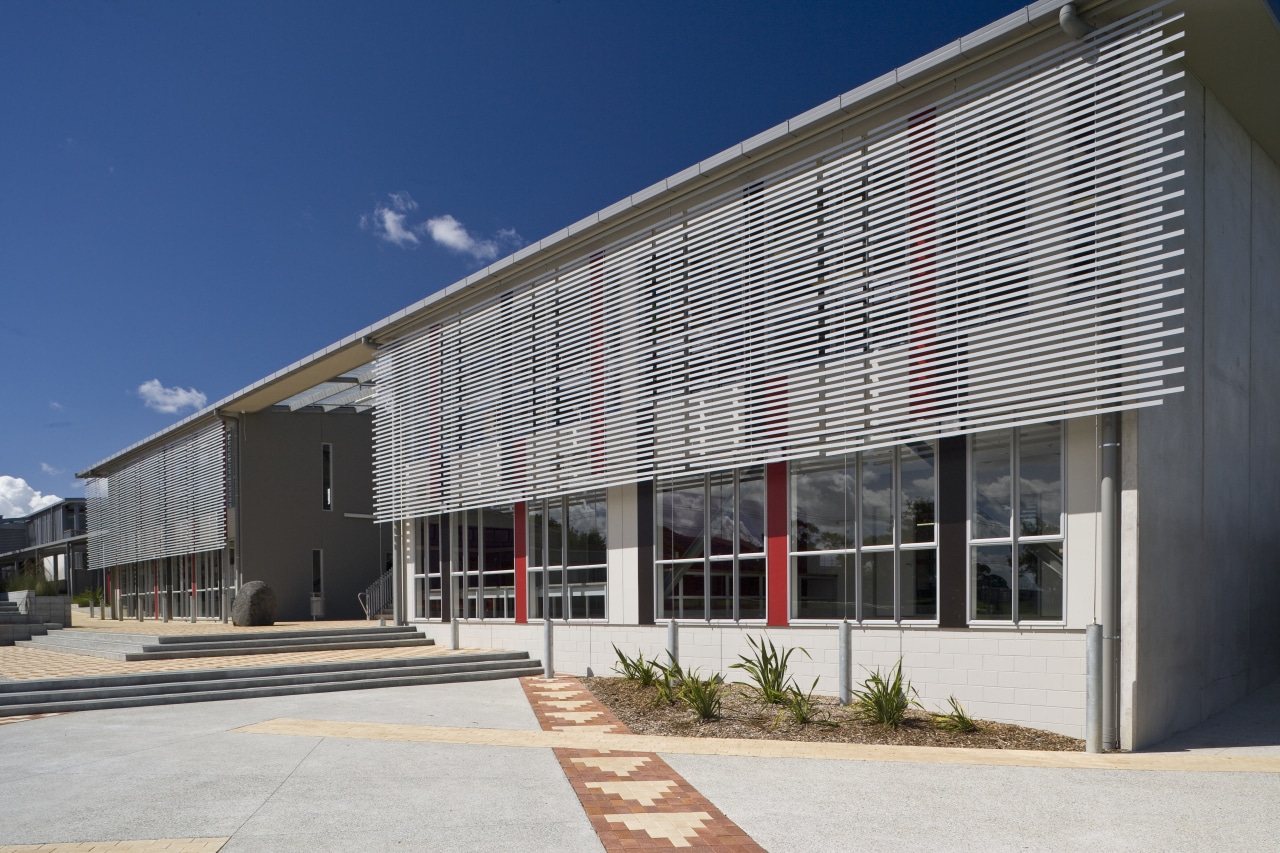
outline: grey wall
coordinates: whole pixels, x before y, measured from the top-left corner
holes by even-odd
[[[346,518],[345,513],[373,514],[372,472],[372,418],[368,413],[311,411],[279,412],[270,410],[246,416],[241,429],[241,529],[239,563],[244,581],[264,580],[276,591],[280,621],[309,620],[313,548],[324,550],[326,619],[364,618],[356,597],[382,572],[383,553],[390,550],[389,532],[368,519]],[[331,511],[322,510],[322,443],[333,444],[334,507]]]
[[[1280,170],[1208,90],[1188,78],[1186,161],[1186,392],[1126,419],[1126,558],[1123,566],[1126,606],[1123,628],[1122,744],[1141,748],[1197,723],[1280,675],[1280,420],[1280,356],[1276,351],[1280,322]]]

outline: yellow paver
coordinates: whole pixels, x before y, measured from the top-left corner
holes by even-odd
[[[229,837],[189,838],[76,842],[60,842],[24,845],[0,846],[0,853],[96,853],[109,851],[113,853],[187,853],[215,853],[229,841]]]
[[[643,831],[652,838],[669,840],[673,847],[692,847],[687,839],[697,837],[699,829],[713,818],[707,812],[687,812],[685,813],[640,813],[620,815],[605,815],[606,820],[612,823],[620,823],[635,832]]]
[[[194,623],[179,618],[166,622],[150,618],[140,622],[135,619],[111,620],[90,616],[72,609],[72,629],[84,629],[146,635],[188,635],[227,634],[232,636],[248,633],[377,627],[377,622],[372,620],[347,620],[278,622],[272,626],[238,627],[218,620],[202,619]]]
[[[676,781],[666,780],[656,780],[652,781],[622,781],[586,782],[586,787],[619,796],[623,800],[635,801],[643,806],[649,807],[665,797],[670,790],[678,787]]]
[[[455,652],[439,646],[424,646],[377,649],[359,649],[206,657],[166,660],[136,661],[117,661],[26,646],[0,647],[0,678],[19,680],[98,675],[183,671],[331,662],[402,659],[430,656],[472,653],[483,651],[479,649],[461,649]]]
[[[964,765],[1116,770],[1280,773],[1280,757],[1175,753],[1135,753],[1095,754],[1039,751],[873,745],[743,739],[695,738],[610,733],[596,730],[605,727],[568,727],[559,731],[538,731],[322,721],[280,718],[233,730],[241,733],[480,745],[523,748],[557,748],[631,752]]]

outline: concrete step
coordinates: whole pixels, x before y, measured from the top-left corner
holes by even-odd
[[[334,664],[244,668],[88,678],[55,679],[0,683],[0,716],[90,710],[359,689],[521,677],[541,673],[541,664],[516,651],[388,661],[347,662]]]
[[[432,641],[410,626],[396,628],[330,629],[303,631],[163,636],[77,629],[26,641],[33,647],[116,660],[132,661],[308,651],[343,650],[431,645]]]

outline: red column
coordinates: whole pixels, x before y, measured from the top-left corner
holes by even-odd
[[[528,623],[527,594],[527,529],[526,518],[527,506],[525,502],[518,502],[514,504],[515,527],[514,536],[515,558],[515,604],[516,610],[515,619],[516,623]]]
[[[767,622],[768,626],[787,626],[789,621],[788,487],[786,462],[770,463],[766,468],[766,578]]]

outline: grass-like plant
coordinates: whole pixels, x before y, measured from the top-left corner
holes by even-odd
[[[778,650],[768,638],[757,641],[753,636],[746,635],[753,652],[751,656],[739,655],[739,663],[732,664],[729,668],[740,669],[747,673],[757,697],[762,703],[778,705],[786,703],[788,694],[788,681],[787,668],[789,660],[796,648]],[[811,657],[805,649],[799,648],[807,657]]]
[[[820,703],[816,702],[813,695],[819,679],[815,678],[808,692],[803,691],[795,684],[794,679],[788,685],[782,705],[782,709],[775,719],[774,728],[784,716],[789,716],[793,722],[802,725],[816,722],[831,726],[839,725],[833,721],[827,719]]]
[[[668,663],[664,665],[656,662],[653,663],[660,674],[654,685],[657,689],[655,704],[673,704],[679,700],[685,682],[689,676],[681,667],[678,661],[668,653]]]
[[[627,657],[614,643],[613,647],[619,662],[612,668],[626,679],[636,683],[643,687],[655,686],[660,677],[661,669],[656,660],[647,660],[642,653],[638,653],[634,658]]]
[[[720,716],[724,696],[728,689],[722,678],[717,675],[703,679],[697,668],[682,673],[683,680],[677,694],[678,698],[696,714],[701,721],[716,719]]]
[[[852,707],[854,716],[862,721],[898,728],[904,720],[907,712],[911,706],[922,707],[917,698],[917,691],[903,675],[901,657],[896,665],[888,671],[887,677],[882,676],[878,667],[863,683],[863,690],[852,690]]]
[[[959,701],[952,695],[948,699],[952,711],[945,713],[933,713],[934,723],[941,729],[959,732],[973,732],[979,729],[978,723],[969,716]]]

